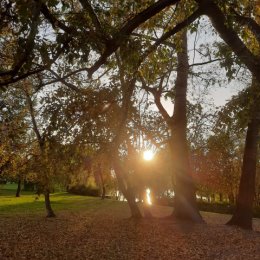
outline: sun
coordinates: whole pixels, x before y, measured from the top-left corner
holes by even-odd
[[[150,150],[146,150],[145,152],[144,150],[143,156],[144,160],[145,160],[149,161],[153,159],[154,155],[154,153]]]

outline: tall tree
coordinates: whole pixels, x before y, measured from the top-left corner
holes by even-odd
[[[33,91],[33,89],[30,83],[31,82],[26,81],[25,84],[25,88],[23,89],[25,96],[27,104],[29,115],[31,119],[32,128],[35,134],[39,150],[39,157],[38,155],[39,162],[41,166],[39,170],[37,171],[42,171],[41,177],[38,186],[38,190],[40,193],[43,192],[45,200],[45,206],[47,213],[47,217],[55,217],[55,215],[51,205],[50,196],[50,177],[48,171],[49,168],[47,164],[48,164],[48,155],[47,148],[48,150],[46,136],[42,133],[40,131],[39,126],[37,122],[36,115],[35,105],[32,99]]]
[[[230,225],[236,225],[248,229],[252,229],[253,204],[255,193],[256,170],[257,158],[258,143],[260,127],[260,102],[259,85],[254,79],[251,87],[251,91],[252,104],[250,108],[249,120],[247,128],[247,132],[246,136],[241,176],[239,188],[238,198],[237,198],[235,211],[231,219],[227,224]]]
[[[158,108],[168,125],[171,132],[171,136],[169,141],[173,162],[173,173],[175,197],[174,202],[174,211],[173,215],[181,219],[185,219],[196,222],[203,222],[202,218],[199,212],[196,202],[195,186],[192,178],[189,157],[187,137],[187,91],[189,67],[188,59],[187,40],[187,32],[185,31],[181,32],[179,42],[179,49],[177,52],[177,75],[174,87],[174,111],[173,116],[170,116],[162,105],[161,100],[162,89],[158,89],[147,87],[144,82],[144,87],[154,95],[155,102]]]

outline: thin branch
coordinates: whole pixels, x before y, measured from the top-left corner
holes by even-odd
[[[134,31],[131,35],[142,38],[155,42],[159,39],[151,36],[150,36],[137,33],[134,33]],[[172,48],[175,48],[176,47],[175,44],[168,41],[164,41],[162,44]]]
[[[89,2],[88,0],[79,0],[83,8],[87,11],[91,18],[91,20],[98,34],[104,36],[105,34],[103,30],[100,22],[93,8]]]
[[[223,58],[219,58],[211,60],[210,60],[203,62],[190,64],[189,67],[199,66],[208,64],[213,63],[217,61],[220,61],[225,59]]]
[[[146,56],[146,57],[152,52],[156,50],[159,45],[163,43],[168,39],[180,31],[185,28],[193,22],[199,17],[201,16],[202,12],[202,11],[200,8],[198,9],[183,21],[179,23],[174,27],[161,36],[145,53],[144,56]]]
[[[48,71],[49,71],[56,77],[56,81],[57,80],[69,88],[77,92],[78,94],[80,91],[80,89],[78,87],[71,83],[65,81],[63,78],[59,77],[59,75],[55,72],[53,70],[49,69]]]
[[[161,97],[161,91],[157,90],[156,88],[152,88],[148,86],[147,85],[143,77],[140,74],[140,79],[142,83],[142,88],[153,95],[154,97],[155,103],[158,109],[165,120],[168,124],[170,122],[172,118],[171,118],[166,110],[163,106],[160,99]]]

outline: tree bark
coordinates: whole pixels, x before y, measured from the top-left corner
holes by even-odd
[[[117,157],[119,156],[115,156],[113,162],[113,166],[117,179],[119,187],[119,188],[128,202],[131,213],[131,217],[134,218],[142,218],[142,215],[138,206],[135,200],[135,196],[134,196],[132,187],[131,187],[129,182],[124,178],[125,174],[120,162],[120,158]]]
[[[16,197],[20,197],[21,189],[21,179],[19,179],[18,182],[16,193]]]
[[[178,218],[188,220],[195,222],[203,222],[202,218],[199,212],[196,201],[195,186],[191,174],[186,130],[187,128],[187,96],[188,72],[189,66],[188,62],[187,39],[186,31],[181,34],[181,49],[177,54],[178,63],[177,68],[177,77],[175,87],[175,99],[173,119],[170,124],[172,136],[171,143],[171,149],[173,157],[175,188],[174,210],[173,215]]]
[[[55,215],[53,210],[51,206],[50,198],[50,194],[49,190],[47,190],[44,192],[45,202],[45,209],[46,207],[47,216],[45,217],[54,217],[57,215]]]
[[[260,127],[260,96],[253,101],[255,102],[252,111],[251,119],[248,125],[245,144],[241,177],[240,181],[238,197],[237,198],[235,211],[231,219],[227,224],[230,225],[235,225],[245,229],[252,229],[253,205],[254,198],[255,192],[256,168],[257,160],[258,140],[258,136]]]

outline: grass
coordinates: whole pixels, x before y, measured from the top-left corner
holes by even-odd
[[[230,219],[229,215],[202,212],[202,216],[209,225],[196,225],[183,221],[177,221],[172,218],[161,218],[171,214],[173,208],[154,205],[151,209],[154,216],[159,218],[138,220],[131,219],[127,203],[110,200],[102,200],[98,198],[59,193],[52,194],[51,199],[57,218],[44,218],[45,214],[43,197],[35,201],[35,193],[23,193],[20,198],[15,198],[15,189],[1,189],[0,194],[0,260],[29,259],[49,260],[54,259],[60,260],[79,259],[97,260],[118,259],[122,260],[135,259],[148,259],[175,260],[184,259],[195,260],[202,259],[207,260],[218,259],[260,259],[260,253],[259,249],[260,239],[259,233],[260,229],[260,220],[254,220],[254,229],[259,232],[252,232],[223,225]]]
[[[44,198],[42,194],[38,200],[36,200],[35,192],[23,191],[22,190],[21,197],[17,198],[15,196],[17,184],[7,184],[0,187],[0,215],[29,214],[45,214]],[[114,200],[101,200],[101,198],[76,195],[65,192],[59,192],[51,194],[51,199],[52,207],[55,213],[65,210],[74,212],[82,210],[87,211],[103,210],[110,209],[116,211],[125,209],[126,203],[122,203]],[[213,203],[199,202],[198,204],[200,211],[211,212],[225,214],[232,214],[234,207],[227,204]],[[254,209],[254,217],[260,218],[260,207]]]
[[[36,199],[36,195],[32,192],[28,192],[22,191],[21,197],[15,198],[15,186],[11,184],[6,185],[0,189],[0,215],[27,214],[45,214],[44,196],[42,194],[39,199]],[[103,201],[99,198],[93,197],[82,196],[70,194],[66,192],[60,192],[51,194],[51,201],[54,212],[64,211],[62,210],[73,211],[81,210],[92,211],[97,210],[101,208],[105,208],[120,204],[118,201],[108,200]]]

